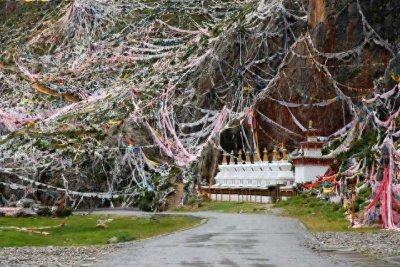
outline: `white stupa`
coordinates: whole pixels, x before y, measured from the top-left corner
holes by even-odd
[[[240,152],[239,155],[237,164],[236,165],[232,159],[229,163],[225,159],[226,155],[224,155],[224,159],[222,165],[219,165],[219,171],[215,178],[216,183],[212,187],[223,187],[242,188],[246,187],[251,188],[265,188],[274,185],[290,185],[294,183],[294,174],[292,170],[292,166],[287,159],[287,153],[280,161],[275,154],[273,162],[269,162],[265,158],[262,162],[258,156],[252,164],[250,159],[249,152],[246,152],[246,161],[242,161]],[[278,153],[275,149],[274,153]]]
[[[292,168],[292,164],[288,162],[288,157],[287,150],[282,147],[282,159],[279,158],[279,152],[275,149],[273,153],[273,158],[272,162],[268,162],[266,149],[263,151],[262,161],[256,151],[253,162],[250,158],[250,153],[246,151],[246,160],[243,162],[240,151],[237,158],[231,153],[229,162],[227,159],[228,154],[224,153],[223,162],[219,167],[219,171],[215,178],[215,184],[209,187],[204,189],[209,191],[211,199],[222,201],[245,201],[265,203],[269,203],[276,194],[274,190],[286,187],[292,189],[295,180]]]

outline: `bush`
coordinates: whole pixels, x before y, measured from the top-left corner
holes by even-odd
[[[188,204],[191,205],[193,205],[197,203],[198,201],[199,200],[195,197],[191,196],[188,200]]]
[[[57,209],[55,212],[55,216],[57,217],[61,217],[61,218],[70,216],[71,214],[72,216],[72,209],[68,207],[67,207],[63,209]]]
[[[140,200],[138,204],[139,209],[142,211],[152,211],[152,204],[151,200],[145,199],[147,198],[144,198],[140,199]]]
[[[368,188],[362,188],[364,189],[360,190],[359,195],[359,197],[365,199],[363,200],[370,198],[371,194],[372,196],[372,191],[371,187],[366,187]]]
[[[43,208],[39,208],[37,212],[38,215],[41,216],[49,217],[53,215],[53,214],[50,208],[49,207],[45,207]]]
[[[203,201],[203,200],[197,198],[192,196],[193,197],[190,197],[187,203],[189,205],[193,206],[197,206],[197,208],[203,207],[204,206]]]

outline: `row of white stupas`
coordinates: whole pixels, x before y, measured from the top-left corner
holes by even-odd
[[[292,170],[292,164],[288,162],[288,156],[286,152],[280,161],[278,158],[279,152],[275,149],[273,153],[274,160],[270,163],[267,159],[261,161],[256,153],[254,163],[251,162],[249,152],[246,152],[246,161],[241,162],[241,152],[239,152],[238,162],[236,159],[236,163],[232,160],[228,163],[226,159],[227,155],[225,153],[222,165],[219,165],[219,172],[215,178],[216,183],[213,187],[243,187],[260,188],[278,184],[283,185],[290,185],[294,183],[294,174]],[[263,152],[264,156],[266,157],[266,151]],[[232,152],[230,158],[234,157]]]
[[[251,160],[249,152],[246,152],[246,160],[242,161],[241,151],[237,158],[231,153],[228,161],[226,152],[223,156],[223,162],[219,167],[219,171],[215,178],[215,184],[211,187],[216,188],[242,188],[261,189],[276,185],[291,186],[297,183],[302,183],[315,181],[319,175],[323,175],[327,171],[333,160],[331,157],[323,156],[321,150],[324,144],[318,140],[319,131],[312,128],[310,123],[310,127],[305,133],[307,141],[299,143],[303,153],[299,156],[292,157],[291,162],[288,161],[289,156],[286,149],[283,145],[281,149],[282,155],[282,159],[276,147],[272,153],[273,162],[268,162],[267,156],[267,152],[264,148],[261,159],[257,151],[254,154],[254,160]]]

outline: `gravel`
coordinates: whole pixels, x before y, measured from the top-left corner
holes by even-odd
[[[378,233],[365,233],[343,232],[323,232],[313,233],[314,237],[319,241],[319,248],[352,248],[357,251],[365,253],[379,257],[385,257],[399,255],[400,253],[400,232],[382,230]]]
[[[29,247],[7,248],[0,248],[0,266],[25,266],[38,266],[42,267],[49,266],[90,266],[95,262],[97,258],[107,253],[112,251],[119,246],[97,246],[75,247],[54,247],[50,246],[44,247]]]

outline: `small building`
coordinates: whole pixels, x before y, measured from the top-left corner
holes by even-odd
[[[311,121],[309,127],[305,133],[307,140],[300,143],[300,151],[302,151],[301,155],[297,156],[292,159],[292,163],[295,168],[295,182],[298,183],[313,182],[317,180],[319,176],[323,175],[328,169],[333,162],[333,157],[329,156],[322,156],[322,149],[325,144],[317,139],[322,134],[319,130],[312,128],[312,123]]]
[[[292,169],[292,165],[288,160],[287,150],[282,145],[282,159],[276,148],[274,149],[272,163],[267,160],[267,151],[263,150],[262,161],[256,151],[254,160],[250,160],[250,153],[246,151],[246,161],[242,160],[241,152],[239,152],[239,157],[235,157],[232,152],[227,162],[227,153],[223,157],[223,162],[219,167],[219,171],[215,178],[215,184],[208,188],[204,187],[203,189],[209,192],[211,199],[221,201],[243,201],[263,203],[270,203],[275,198],[292,194],[293,190],[293,185],[295,181],[294,173]]]

